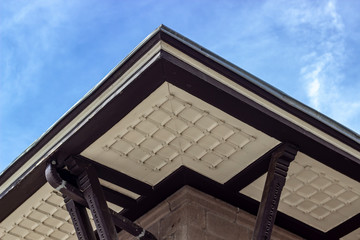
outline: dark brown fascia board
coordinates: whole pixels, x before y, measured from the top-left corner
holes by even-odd
[[[337,122],[289,96],[283,92],[260,79],[219,56],[182,35],[167,27],[162,25],[161,28],[161,40],[166,42],[207,66],[232,80],[238,84],[244,87],[283,109],[305,121],[328,134],[353,147],[358,150],[360,150],[360,135]]]
[[[80,154],[84,149],[119,121],[138,104],[149,95],[165,81],[169,82],[178,87],[209,103],[240,120],[277,139],[282,142],[288,142],[299,146],[300,151],[358,181],[360,181],[360,177],[358,173],[360,170],[359,160],[351,155],[337,148],[309,132],[306,132],[298,126],[281,117],[229,88],[221,84],[204,73],[183,62],[170,54],[162,51],[158,60],[149,67],[120,94],[110,102],[95,116],[90,120],[75,134],[59,148],[59,153],[68,153],[62,157]]]
[[[5,218],[19,207],[25,200],[29,198],[39,189],[46,183],[45,174],[44,176],[46,164],[47,163],[43,162],[34,169],[31,172],[18,182],[16,182],[16,185],[0,198],[0,222],[2,222]]]
[[[161,58],[157,55],[154,62],[147,68],[133,81],[127,85],[126,90],[119,94],[105,106],[93,117],[88,121],[74,134],[67,138],[52,156],[48,160],[55,158],[59,163],[71,156],[75,156],[79,154],[89,145],[109,129],[162,84],[165,80],[162,78],[163,68]],[[46,183],[44,175],[46,162],[44,161],[35,165],[19,177],[15,182],[7,188],[4,192],[0,193],[0,206],[7,206],[6,210],[0,212],[0,221],[1,221]],[[134,192],[145,194],[150,191],[151,187],[134,179],[127,178],[127,182],[123,184],[125,188],[130,189],[135,188]],[[16,171],[15,167],[11,165],[12,171]],[[160,78],[154,79],[153,76],[157,76]],[[115,176],[120,177],[120,173]],[[102,177],[105,174],[100,173]]]
[[[360,170],[360,160],[353,156],[311,133],[303,130],[302,128],[267,109],[226,86],[222,85],[216,80],[185,63],[166,52],[162,54],[163,63],[166,79],[166,81],[212,105],[234,117],[271,136],[277,139],[281,142],[286,142],[299,146],[300,151],[334,169],[360,182],[360,177],[358,173]]]

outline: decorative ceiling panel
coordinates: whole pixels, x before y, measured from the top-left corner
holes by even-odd
[[[31,197],[3,221],[0,224],[0,239],[5,240],[17,240],[21,239],[28,240],[41,240],[45,239],[64,240],[73,240],[77,239],[73,225],[69,214],[66,208],[63,198],[59,192],[55,190],[47,183],[42,187]],[[107,203],[109,208],[119,213],[123,208],[108,202]],[[94,229],[95,229],[90,210],[88,210],[88,214]]]
[[[50,239],[73,240],[77,239],[70,217],[65,207],[65,204],[61,195],[52,188],[49,184],[46,184],[40,189],[30,198],[7,218],[0,224],[0,238],[4,240],[16,240],[20,239],[35,240]]]
[[[338,225],[357,214],[360,210],[360,183],[357,182],[338,172],[299,152],[294,160],[290,165],[286,183],[282,192],[281,199],[279,205],[279,210],[316,228],[325,232]],[[240,192],[257,200],[260,201],[262,192],[266,178],[265,174]]]
[[[182,165],[186,166],[222,184],[232,177],[279,143],[278,141],[240,121],[176,87],[168,83],[164,84],[146,99],[123,119],[85,150],[81,154],[86,157],[152,185],[156,184]]]

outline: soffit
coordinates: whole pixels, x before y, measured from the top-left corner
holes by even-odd
[[[285,185],[281,195],[278,210],[324,232],[326,232],[354,216],[360,212],[360,183],[336,171],[300,152],[299,152],[294,161],[290,165]],[[265,183],[266,173],[240,192],[260,202],[262,191]]]
[[[195,68],[205,73],[213,78],[222,84],[240,93],[244,96],[274,113],[278,115],[300,127],[305,131],[307,131],[317,136],[321,139],[346,152],[355,157],[355,158],[360,159],[360,153],[359,148],[355,149],[336,138],[332,136],[302,119],[274,104],[263,97],[239,84],[239,82],[234,81],[230,79],[213,69],[209,67],[203,63],[191,57],[185,53],[165,42],[161,42],[161,48],[166,51]],[[252,81],[263,81],[242,70],[244,73],[245,79],[252,79]],[[281,100],[285,101],[289,104],[296,100],[293,99],[287,99],[289,97],[282,93],[283,95]],[[319,117],[320,113],[311,113]],[[357,137],[356,142],[359,143],[359,139]]]
[[[80,154],[86,157],[153,186],[158,183],[181,166],[185,166],[220,183],[224,183],[244,169],[261,156],[279,143],[276,139],[272,138],[216,108],[166,82],[100,138]]]
[[[11,214],[6,219],[0,223],[0,238],[3,240],[16,240],[20,239],[33,240],[54,239],[69,240],[73,240],[77,239],[73,225],[69,214],[66,209],[63,197],[59,192],[54,189],[47,183],[42,187]],[[108,202],[108,207],[119,213],[122,209],[122,208],[113,204]],[[89,210],[88,209],[88,214],[90,217],[92,226],[95,230],[95,226]]]

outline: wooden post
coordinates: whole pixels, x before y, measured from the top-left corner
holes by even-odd
[[[96,226],[98,235],[100,240],[117,240],[117,234],[113,220],[109,210],[100,184],[95,171],[90,166],[80,175],[78,180],[80,188],[83,192],[84,198],[85,198],[90,209]]]
[[[77,237],[80,240],[95,240],[96,238],[86,211],[86,208],[78,203],[77,203],[72,199],[68,197],[64,196],[64,200],[66,204],[66,207],[69,213],[73,223]]]
[[[285,185],[286,177],[289,165],[296,155],[298,150],[294,145],[289,144],[285,144],[273,153],[269,167],[261,201],[258,212],[255,225],[254,232],[252,238],[254,240],[261,240],[270,239],[276,215],[281,193],[284,185]]]

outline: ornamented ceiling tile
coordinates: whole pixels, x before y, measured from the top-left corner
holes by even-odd
[[[39,224],[29,219],[22,219],[18,224],[21,228],[32,230],[39,226]],[[50,225],[52,225],[56,227],[58,227],[63,223],[59,220],[55,221],[57,222],[52,222],[50,217],[50,219],[45,220],[45,224]]]
[[[315,210],[311,211],[311,216],[317,219],[317,220],[321,220],[328,216],[331,212],[325,208],[320,206],[321,207],[317,207]]]
[[[193,145],[189,147],[186,151],[187,154],[193,156],[195,160],[196,159],[203,159],[204,155],[207,154],[207,150],[202,147],[198,145]]]
[[[286,183],[284,187],[279,205],[279,211],[298,219],[313,227],[325,232],[352,217],[360,211],[360,183],[351,179],[340,173],[322,164],[300,152],[299,152],[295,159],[290,165]],[[245,188],[240,192],[260,201],[261,197],[261,193],[266,179],[266,174],[261,177]]]
[[[318,204],[322,205],[331,200],[331,196],[330,196],[327,194],[321,191],[318,191],[317,193],[312,196],[311,197],[310,199],[315,202],[320,203]]]
[[[25,238],[30,232],[28,230],[21,227],[16,226],[8,232],[10,233],[10,234],[14,236],[18,236],[22,238]]]
[[[163,147],[163,144],[158,140],[154,138],[149,138],[147,139],[141,143],[141,147],[142,147],[153,153],[155,153]]]
[[[218,124],[215,120],[207,116],[208,114],[207,112],[203,112],[203,116],[194,124],[197,126],[201,129],[203,129],[207,132],[209,132],[217,126]]]
[[[303,182],[295,178],[289,178],[291,179],[287,179],[286,184],[284,187],[284,189],[286,189],[290,191],[291,192],[295,192],[301,188],[301,187],[305,185],[304,184]]]
[[[210,135],[206,135],[200,139],[199,140],[197,143],[201,146],[206,149],[212,150],[213,149],[220,144],[220,141],[216,138]]]
[[[301,196],[305,198],[309,198],[318,192],[317,191],[315,188],[314,188],[308,185],[305,185],[305,186],[299,189],[296,193]]]
[[[190,139],[192,143],[197,142],[205,135],[201,130],[195,127],[188,127],[183,133],[183,134],[186,138]]]
[[[304,201],[304,198],[296,194],[291,194],[289,195],[282,200],[282,202],[283,202],[289,205],[290,206],[295,207],[297,206]]]
[[[193,96],[165,82],[161,87],[154,92],[111,129],[84,151],[82,155],[152,185],[156,184],[178,168],[184,165],[216,181],[223,183],[242,170],[266,152],[278,144],[279,142]]]
[[[169,121],[167,122],[165,126],[169,129],[176,133],[174,134],[179,134],[183,132],[184,130],[188,128],[188,127],[187,123],[181,120],[182,119],[178,119],[174,117]]]
[[[163,157],[166,161],[171,162],[174,158],[178,156],[179,154],[175,149],[168,146],[165,146],[156,153],[161,157]]]
[[[297,208],[301,210],[301,211],[305,213],[309,213],[313,210],[317,208],[317,206],[314,202],[307,200],[302,201],[299,205],[298,203]]]
[[[354,192],[350,190],[346,190],[345,192],[338,196],[338,199],[344,203],[347,204],[349,204],[353,202],[359,198],[359,195],[355,194]]]
[[[162,106],[162,110],[163,108],[166,112],[173,113],[174,115],[178,115],[182,111],[185,109],[185,105],[181,102],[176,100],[174,100],[172,95],[166,95],[166,96],[169,101],[164,102],[161,106]],[[168,117],[170,117],[169,115]]]
[[[76,239],[75,232],[68,213],[65,209],[65,205],[62,197],[55,191],[52,188],[49,184],[46,184],[2,222],[0,226],[0,235],[2,235],[1,239],[45,239],[63,239],[65,240]]]
[[[161,127],[151,136],[156,139],[162,142],[164,146],[168,144],[173,140],[176,138],[176,134],[174,134],[171,132]]]
[[[12,239],[17,240],[21,239],[34,240],[44,239],[63,240],[75,240],[77,239],[71,219],[68,212],[67,212],[63,198],[60,193],[55,190],[47,183],[42,187],[11,214],[0,223],[0,239]],[[135,199],[140,195],[127,191],[129,190],[120,189],[121,192]],[[107,203],[110,208],[118,213],[122,208],[111,203]],[[92,225],[94,226],[90,212],[88,212]],[[109,186],[106,181],[101,181]],[[118,186],[114,190],[119,190]]]
[[[189,122],[192,123],[196,123],[202,116],[201,112],[198,111],[194,109],[188,104],[189,105],[183,105],[187,107],[182,111],[179,113],[179,117],[183,118]]]
[[[151,135],[155,133],[158,129],[158,127],[153,123],[150,121],[144,120],[140,122],[136,125],[136,129],[140,131],[141,132],[145,133],[145,135]]]

